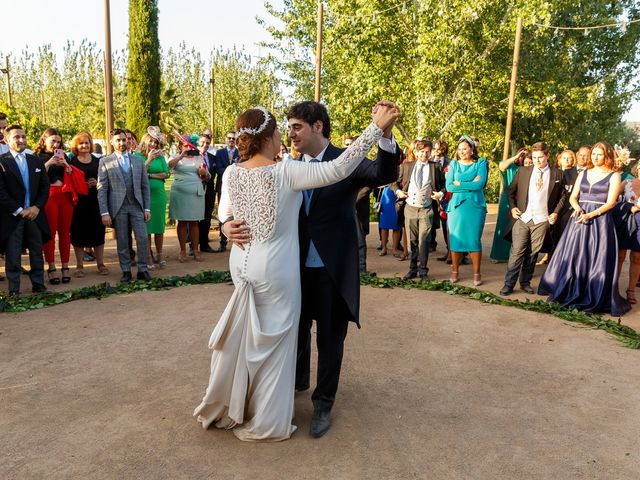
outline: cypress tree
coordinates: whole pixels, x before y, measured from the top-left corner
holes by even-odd
[[[127,77],[126,126],[140,137],[145,133],[148,125],[158,125],[158,115],[160,108],[161,71],[160,62],[160,47],[158,35],[158,11],[157,0],[129,0],[129,31]]]

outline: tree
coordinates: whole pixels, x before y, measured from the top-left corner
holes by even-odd
[[[129,0],[129,29],[127,79],[126,124],[129,129],[136,133],[139,137],[145,133],[148,126],[158,124],[160,105],[161,73],[160,46],[158,36],[158,13],[157,0]]]
[[[626,28],[596,29],[587,36],[581,31],[558,31],[542,28],[538,24],[577,26],[605,24],[640,17],[640,6],[636,0],[591,0],[579,2],[567,0],[480,0],[471,3],[461,0],[417,0],[400,3],[396,0],[328,0],[325,12],[322,78],[322,100],[329,108],[337,135],[357,133],[368,121],[371,105],[380,98],[391,98],[399,103],[404,113],[400,124],[410,137],[442,137],[454,142],[463,133],[481,137],[483,154],[499,158],[503,144],[516,18],[523,17],[525,27],[522,45],[514,125],[512,137],[517,145],[530,144],[541,139],[558,148],[573,147],[599,139],[615,142],[630,139],[621,118],[633,99],[639,97],[640,23],[631,24]],[[274,40],[266,45],[278,53],[274,62],[276,69],[286,73],[295,100],[313,98],[316,0],[284,0],[284,9],[278,10],[267,4],[267,11],[279,21],[276,27],[265,24]]]

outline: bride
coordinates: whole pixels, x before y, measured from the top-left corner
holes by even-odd
[[[392,102],[380,102],[373,109],[372,122],[349,148],[335,160],[327,162],[274,161],[282,142],[274,116],[262,107],[248,110],[239,116],[236,122],[236,135],[241,161],[227,168],[224,174],[218,215],[222,223],[234,219],[243,219],[251,232],[251,241],[243,246],[233,245],[230,256],[230,269],[235,289],[209,341],[209,348],[213,350],[209,383],[204,398],[193,414],[204,427],[232,428],[237,438],[247,441],[278,441],[288,439],[297,427],[293,425],[295,366],[298,324],[301,302],[298,232],[298,217],[303,198],[302,191],[333,184],[349,176],[383,134],[389,133],[400,112]]]

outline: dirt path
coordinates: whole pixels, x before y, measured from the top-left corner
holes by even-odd
[[[310,392],[297,395],[295,423],[300,427],[291,440],[277,444],[245,444],[226,431],[202,430],[191,415],[203,394],[208,378],[210,353],[206,348],[208,337],[232,290],[230,285],[206,285],[80,301],[36,311],[0,315],[0,478],[271,479],[570,479],[637,479],[640,468],[640,418],[637,407],[640,402],[640,352],[623,348],[602,332],[580,328],[549,316],[475,302],[437,292],[362,288],[362,330],[350,329],[333,427],[325,437],[314,441],[307,433],[311,411]],[[224,268],[226,254],[211,254],[204,264],[169,262],[167,275],[202,268]],[[389,257],[378,257],[372,241],[370,268],[386,274],[403,273],[406,264]],[[504,265],[486,265],[487,289],[499,289]],[[445,266],[433,260],[432,277],[445,278]],[[637,322],[636,312],[624,321]],[[84,282],[102,277],[89,275]]]

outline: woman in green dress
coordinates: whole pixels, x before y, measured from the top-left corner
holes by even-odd
[[[149,250],[148,255],[148,265],[150,269],[155,268],[152,247],[152,235],[153,235],[156,248],[156,263],[161,267],[166,266],[166,261],[163,257],[163,244],[165,228],[165,217],[167,201],[165,182],[169,175],[169,169],[161,146],[162,142],[162,135],[159,127],[149,127],[146,134],[142,137],[137,154],[143,158],[149,181],[150,193],[150,204],[151,218],[147,225]]]
[[[486,159],[478,157],[474,141],[469,136],[463,136],[459,142],[457,151],[456,160],[451,162],[446,177],[446,189],[453,194],[447,205],[450,249],[452,256],[451,276],[450,280],[453,284],[459,281],[458,270],[464,252],[469,252],[473,265],[473,283],[476,287],[482,284],[480,269],[482,250],[481,240],[487,211],[483,190],[487,180],[488,170]]]
[[[505,239],[505,235],[507,231],[509,223],[509,213],[510,209],[507,194],[507,189],[515,175],[519,167],[523,165],[525,159],[530,153],[526,148],[522,148],[512,157],[500,162],[499,167],[501,174],[501,183],[499,204],[496,224],[490,256],[493,263],[502,263],[508,261],[511,247],[511,242]]]
[[[195,261],[202,261],[199,248],[199,221],[204,220],[205,194],[203,182],[207,182],[210,178],[210,174],[207,168],[203,164],[203,159],[199,151],[192,146],[198,144],[198,137],[194,135],[179,144],[181,153],[171,159],[168,164],[174,172],[174,179],[170,190],[169,217],[177,221],[177,232],[180,249],[179,262],[187,262],[186,244],[188,231],[190,238]]]

